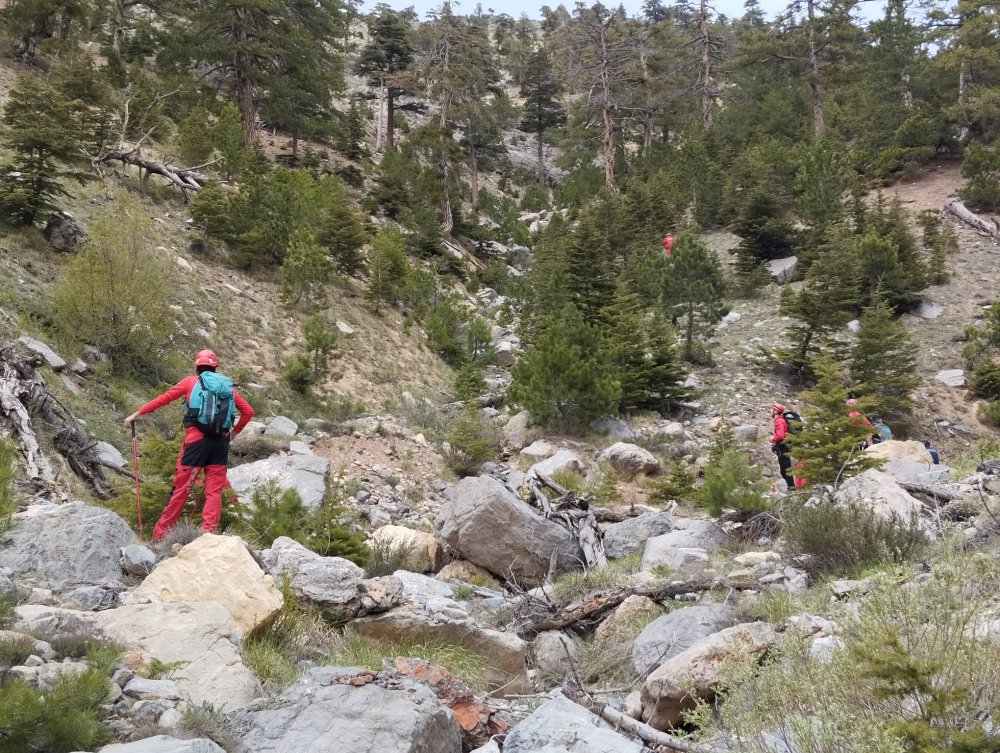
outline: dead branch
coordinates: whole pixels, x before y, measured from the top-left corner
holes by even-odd
[[[756,581],[741,582],[720,579],[705,581],[677,581],[646,587],[628,587],[590,595],[585,599],[551,607],[551,612],[528,623],[520,629],[521,637],[530,638],[546,630],[591,629],[597,625],[628,597],[635,595],[645,596],[654,601],[661,602],[687,593],[700,593],[719,588],[738,590],[758,590],[762,586]]]
[[[48,391],[41,376],[30,363],[21,356],[13,346],[8,344],[0,349],[0,420],[6,420],[7,431],[18,440],[25,462],[25,471],[29,480],[43,487],[49,487],[55,482],[56,474],[40,447],[34,425],[36,419],[41,421],[54,447],[67,461],[71,469],[89,484],[100,498],[109,499],[112,495],[95,450],[95,444],[70,411]]]
[[[607,559],[594,513],[590,509],[591,495],[578,495],[555,482],[543,474],[537,474],[526,482],[530,495],[528,503],[538,508],[547,519],[559,524],[575,536],[583,553],[584,563],[587,568],[599,567],[607,564]],[[551,502],[541,488],[543,486],[559,495]]]
[[[929,498],[934,501],[942,502],[950,502],[960,498],[962,495],[959,491],[946,485],[934,485],[911,481],[897,480],[898,485],[908,492],[923,497]]]
[[[94,158],[92,162],[96,169],[106,162],[119,161],[125,164],[136,166],[150,174],[160,175],[180,189],[186,201],[188,197],[187,191],[199,191],[209,179],[206,175],[195,170],[180,168],[144,157],[136,148],[131,150],[116,150],[103,153]]]
[[[721,749],[682,739],[668,733],[662,732],[611,707],[607,704],[598,701],[585,692],[575,682],[568,682],[562,688],[562,694],[568,699],[579,705],[613,725],[617,729],[640,739],[649,745],[660,746],[684,753],[724,753]]]
[[[951,198],[945,202],[943,209],[945,213],[952,215],[961,221],[969,225],[978,231],[996,239],[1000,239],[1000,227],[995,220],[987,220],[980,217],[968,209],[960,199],[956,198]]]

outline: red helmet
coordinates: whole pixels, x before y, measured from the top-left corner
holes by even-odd
[[[771,405],[772,412],[784,413],[785,409],[783,404],[774,401]]]
[[[216,354],[210,350],[206,349],[198,352],[195,357],[194,364],[196,367],[201,366],[209,366],[214,368],[218,366],[218,360]]]

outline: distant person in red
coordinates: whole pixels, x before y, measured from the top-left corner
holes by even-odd
[[[783,404],[775,402],[771,404],[771,413],[773,421],[773,432],[771,438],[772,451],[777,457],[779,465],[779,471],[782,478],[786,483],[788,489],[793,489],[795,485],[795,480],[789,473],[792,463],[789,448],[785,440],[789,431],[788,422],[784,416],[785,408]]]
[[[668,233],[662,239],[663,248],[664,246],[665,257],[670,258],[672,254],[671,248],[673,239],[672,234]]]
[[[218,524],[221,513],[221,491],[227,484],[226,472],[230,439],[236,437],[254,415],[252,407],[233,387],[230,379],[221,374],[212,379],[203,375],[210,372],[214,375],[219,362],[211,350],[201,350],[194,359],[196,373],[188,376],[126,418],[124,424],[127,429],[138,417],[152,412],[178,399],[184,399],[184,438],[179,455],[167,505],[153,529],[153,540],[161,540],[172,527],[180,516],[189,493],[201,469],[205,471],[205,502],[202,512],[201,530],[213,532]],[[229,417],[231,422],[233,411],[240,415],[235,424],[223,423],[223,429],[216,434],[199,422],[198,409],[192,406],[192,393],[197,386],[204,390],[206,382],[214,383],[218,381],[228,382],[233,402]],[[199,403],[204,400],[204,393],[199,391]]]

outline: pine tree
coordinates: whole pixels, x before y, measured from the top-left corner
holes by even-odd
[[[361,51],[357,67],[358,72],[369,77],[370,85],[381,87],[385,93],[386,103],[386,149],[391,150],[395,147],[394,128],[395,98],[404,91],[400,86],[403,73],[413,60],[413,48],[409,39],[409,27],[414,15],[412,9],[401,11],[393,10],[388,4],[378,3],[368,22],[369,43]]]
[[[902,313],[919,305],[923,292],[929,283],[929,276],[924,256],[919,251],[916,240],[910,229],[907,213],[898,197],[887,204],[880,195],[877,203],[866,219],[865,230],[856,240],[855,247],[860,261],[862,294],[872,303],[877,290],[883,296],[896,313]]]
[[[511,400],[529,410],[539,423],[552,426],[573,427],[614,409],[620,395],[620,384],[613,374],[613,369],[604,362],[600,351],[598,334],[572,306],[568,306],[547,328],[535,344],[529,346],[512,369]]]
[[[860,387],[856,391],[868,398],[874,410],[891,425],[898,421],[904,421],[911,415],[913,404],[911,393],[921,383],[916,374],[916,345],[903,323],[893,318],[891,310],[884,302],[878,301],[875,305],[864,309],[861,316],[857,339],[851,353],[850,374],[852,382]]]
[[[827,336],[842,329],[850,319],[858,303],[857,265],[852,254],[834,240],[821,250],[817,259],[810,268],[805,284],[798,293],[788,286],[782,292],[780,312],[797,320],[789,330],[789,345],[783,352],[783,360],[798,371],[807,370],[810,360],[821,350]]]
[[[352,204],[346,191],[339,181],[334,182],[327,178],[323,183],[326,188],[328,205],[326,209],[319,228],[318,239],[327,249],[339,272],[345,275],[357,275],[364,267],[364,257],[361,250],[369,238],[364,221]]]
[[[629,289],[627,282],[621,280],[608,311],[610,321],[604,337],[604,348],[609,360],[616,368],[621,388],[619,407],[622,412],[641,410],[666,410],[688,397],[688,392],[682,385],[686,375],[677,358],[676,333],[662,312],[648,309],[639,295]]]
[[[282,277],[281,296],[284,302],[291,305],[303,304],[310,306],[321,302],[324,296],[325,286],[329,283],[331,275],[331,264],[325,248],[317,242],[311,228],[299,227],[291,236],[282,266]]]
[[[63,184],[67,179],[82,183],[92,176],[82,168],[87,164],[86,155],[80,150],[80,141],[83,137],[71,103],[56,87],[23,75],[18,77],[3,110],[3,126],[0,142],[11,153],[12,161],[5,166],[0,181],[0,208],[6,220],[18,225],[31,225],[44,214],[57,209],[56,200],[69,194]]]
[[[947,258],[958,250],[958,240],[953,227],[950,223],[943,220],[940,212],[926,210],[917,217],[922,229],[922,244],[925,251],[928,255],[928,269],[931,283],[937,285],[944,284],[951,277]]]
[[[245,147],[243,139],[243,128],[238,108],[233,103],[228,103],[222,108],[212,131],[212,144],[221,157],[220,170],[226,178],[232,179],[244,172],[249,166],[251,157],[249,150]]]
[[[699,502],[706,507],[712,515],[719,516],[729,507],[744,515],[751,515],[767,509],[769,503],[764,495],[767,489],[767,482],[763,480],[760,467],[749,462],[747,451],[739,445],[728,425],[723,425],[713,439],[710,447],[709,460],[704,473],[704,482],[696,493]]]
[[[586,210],[564,245],[565,263],[565,277],[561,283],[566,289],[570,301],[588,325],[601,327],[606,320],[604,312],[614,293],[614,282],[612,268],[612,252],[606,235],[599,230],[594,212]]]
[[[534,134],[537,142],[537,158],[536,179],[541,185],[547,181],[544,160],[544,134],[546,130],[564,122],[566,118],[565,109],[559,101],[563,86],[557,77],[545,45],[539,45],[530,55],[525,65],[520,91],[520,95],[525,101],[523,107],[524,116],[518,128]]]
[[[810,369],[816,378],[815,386],[799,395],[805,404],[802,411],[803,423],[801,431],[789,434],[787,440],[791,455],[797,462],[795,474],[813,484],[834,484],[845,478],[878,466],[882,462],[864,454],[860,446],[871,436],[871,427],[848,414],[848,409],[845,405],[843,376],[837,363],[830,355],[820,354],[810,362]],[[862,398],[857,409],[864,412],[871,406]]]
[[[186,165],[199,165],[206,162],[210,159],[213,148],[212,137],[213,135],[208,110],[200,104],[190,108],[178,126],[177,141],[178,155]]]
[[[667,268],[664,284],[664,299],[676,318],[684,317],[683,334],[684,345],[683,352],[685,360],[691,361],[695,359],[695,346],[694,339],[696,324],[699,320],[706,326],[714,325],[722,315],[724,306],[725,282],[720,266],[707,246],[690,233],[682,233],[674,240],[672,257]]]
[[[369,286],[365,296],[377,309],[380,303],[394,304],[398,300],[407,275],[408,268],[403,237],[399,231],[393,228],[387,228],[380,231],[372,240],[369,261]]]

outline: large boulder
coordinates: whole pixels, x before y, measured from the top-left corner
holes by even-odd
[[[556,697],[541,706],[509,731],[503,745],[503,753],[642,753],[645,749],[641,744],[615,731],[611,725],[581,706],[563,697]]]
[[[928,531],[930,526],[919,518],[923,508],[922,503],[899,486],[894,477],[879,470],[870,469],[843,482],[834,497],[839,503],[857,502],[871,507],[878,516],[887,520],[895,517],[907,522],[915,516]]]
[[[762,658],[777,638],[772,627],[763,621],[737,625],[715,633],[698,641],[684,651],[663,663],[646,679],[641,692],[642,720],[655,728],[665,730],[674,727],[681,721],[683,713],[695,707],[697,697],[708,701],[714,697],[722,664],[728,660],[756,661]]]
[[[139,542],[123,519],[110,510],[89,506],[81,501],[62,504],[31,505],[23,512],[13,516],[14,525],[11,531],[0,537],[0,569],[8,567],[15,582],[58,591],[82,584],[105,585],[120,578],[119,556],[122,548]]]
[[[444,493],[445,499],[437,518],[444,540],[466,559],[486,569],[500,578],[513,580],[523,585],[534,586],[542,582],[548,573],[550,560],[555,557],[556,571],[579,568],[583,555],[576,540],[565,528],[542,517],[499,481],[489,476],[465,478],[447,488]]]
[[[398,570],[393,576],[403,583],[403,604],[389,611],[375,616],[360,617],[349,624],[348,629],[360,635],[392,642],[452,644],[460,645],[482,656],[485,664],[492,669],[487,683],[492,687],[502,688],[507,692],[527,692],[530,686],[526,671],[527,644],[515,635],[483,627],[472,618],[466,606],[454,600],[451,586],[434,578]]]
[[[265,459],[235,467],[228,471],[228,478],[233,488],[245,503],[249,501],[254,488],[270,480],[274,480],[282,490],[293,489],[298,492],[305,506],[310,509],[318,507],[324,498],[326,490],[326,478],[330,465],[330,460],[316,455],[291,454],[273,456]]]
[[[326,612],[345,619],[355,616],[361,608],[362,584],[365,579],[365,571],[349,560],[337,557],[324,557],[308,549],[291,538],[279,537],[272,543],[271,548],[261,552],[260,556],[268,573],[277,581],[287,580],[291,591],[299,598],[316,605]]]
[[[43,233],[45,240],[55,249],[64,252],[69,252],[74,250],[78,244],[85,242],[88,238],[88,233],[86,228],[83,224],[68,216],[57,213],[49,214]]]
[[[175,557],[162,561],[131,594],[132,603],[194,602],[213,601],[220,603],[227,609],[244,636],[249,636],[257,627],[271,619],[282,607],[283,599],[271,576],[263,572],[248,550],[242,539],[230,536],[204,534],[182,548]]]
[[[502,432],[502,444],[512,450],[519,451],[527,445],[528,431],[532,424],[533,419],[530,413],[526,410],[518,413],[512,417],[504,426]]]
[[[773,259],[768,261],[765,265],[770,275],[775,282],[779,284],[784,284],[792,281],[795,277],[797,265],[797,256],[792,256],[779,259]]]
[[[920,441],[887,440],[870,446],[865,451],[866,455],[888,461],[895,460],[902,460],[918,462],[929,466],[933,464],[930,454]]]
[[[594,432],[618,441],[629,442],[636,440],[639,436],[635,430],[624,420],[608,415],[604,415],[593,421],[590,427]]]
[[[287,417],[283,416],[272,416],[265,420],[265,430],[263,434],[273,436],[283,436],[288,437],[295,436],[298,432],[298,424]]]
[[[594,631],[595,639],[610,640],[621,631],[631,631],[632,626],[640,621],[649,622],[662,613],[662,609],[653,600],[648,597],[637,594],[628,597],[611,612]]]
[[[108,745],[100,749],[99,753],[226,753],[223,749],[211,740],[205,738],[193,739],[180,739],[164,735],[158,735],[129,743]]]
[[[604,450],[599,456],[599,460],[609,461],[619,472],[631,478],[638,474],[654,474],[660,471],[660,462],[647,450],[636,445],[623,442],[617,442]]]
[[[383,751],[395,753],[462,753],[461,733],[453,712],[443,704],[428,686],[408,678],[396,678],[391,682],[379,682],[374,673],[354,668],[320,667],[311,669],[282,693],[274,706],[246,713],[240,725],[246,729],[237,749],[241,753],[330,753],[334,751]]]
[[[22,334],[17,341],[18,345],[46,364],[55,371],[60,371],[66,368],[67,362],[51,349],[48,345],[41,341],[26,334]]]
[[[375,530],[371,537],[373,543],[392,551],[399,551],[404,557],[404,568],[419,573],[436,572],[444,566],[444,551],[439,541],[430,533],[400,526],[386,525]]]
[[[641,676],[647,675],[666,661],[683,652],[700,640],[732,625],[734,621],[733,610],[724,604],[709,604],[686,607],[676,610],[655,619],[646,626],[633,643],[632,658],[637,673]]]
[[[164,663],[178,662],[180,667],[173,677],[179,692],[194,705],[209,703],[221,710],[236,710],[247,707],[258,695],[258,681],[242,662],[240,632],[225,607],[216,602],[131,604],[114,609],[96,612],[85,612],[34,605],[22,605],[16,609],[19,620],[30,630],[51,633],[81,632],[88,629],[141,654],[146,662],[154,658]]]
[[[577,454],[567,449],[560,449],[556,453],[544,460],[535,464],[529,469],[528,474],[533,476],[544,475],[550,478],[553,473],[562,470],[575,471],[583,474],[586,470],[586,464],[581,460]]]
[[[702,549],[709,553],[716,551],[726,540],[726,534],[711,520],[676,518],[674,522],[674,528],[668,533],[649,538],[645,543],[641,569],[646,571],[659,564],[674,566],[675,552],[681,549]]]
[[[532,653],[536,670],[545,678],[564,678],[568,673],[572,665],[576,663],[582,643],[581,639],[568,632],[553,630],[540,632],[532,643]]]
[[[674,518],[668,511],[645,513],[612,525],[604,532],[603,543],[607,556],[612,558],[621,557],[641,550],[648,539],[670,532],[674,525]]]

